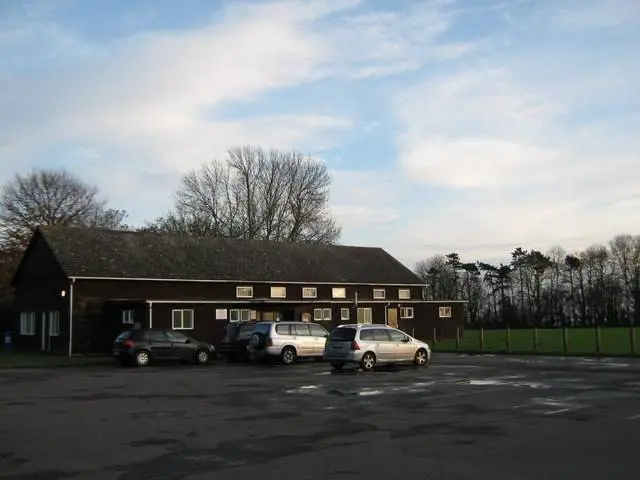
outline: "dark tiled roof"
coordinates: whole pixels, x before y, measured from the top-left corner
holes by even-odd
[[[419,284],[420,280],[414,273],[381,248],[266,241],[262,240],[242,240],[227,238],[192,238],[165,234],[116,231],[73,227],[43,227],[41,232],[68,276],[197,280],[231,280],[285,282],[309,282],[381,284]]]

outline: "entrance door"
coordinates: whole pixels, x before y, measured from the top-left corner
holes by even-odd
[[[389,308],[388,311],[387,322],[388,326],[389,326],[393,328],[398,328],[398,309],[396,308]]]

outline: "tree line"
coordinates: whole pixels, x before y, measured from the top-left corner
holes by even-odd
[[[511,261],[507,264],[493,265],[481,262],[463,262],[458,252],[435,256],[417,263],[415,271],[427,285],[427,298],[434,300],[454,299],[467,301],[467,324],[472,327],[514,327],[607,326],[640,325],[640,235],[621,234],[616,236],[605,245],[593,245],[581,252],[569,253],[558,245],[545,253],[534,249],[528,250],[518,247],[511,252]]]
[[[229,149],[224,159],[215,159],[184,175],[169,211],[137,226],[127,224],[128,214],[125,210],[111,208],[101,195],[99,189],[65,169],[37,169],[25,174],[17,174],[0,188],[0,301],[8,299],[10,279],[33,231],[38,226],[52,226],[59,225],[179,234],[198,236],[220,236],[248,239],[267,239],[277,241],[302,241],[332,243],[338,241],[342,230],[329,210],[330,173],[323,161],[292,151],[288,152],[251,146],[240,146]]]

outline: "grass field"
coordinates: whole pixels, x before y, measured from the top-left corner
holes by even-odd
[[[441,340],[436,342],[435,351],[487,352],[496,353],[509,352],[514,353],[572,354],[577,355],[592,355],[599,354],[605,356],[640,354],[640,335],[634,328],[633,333],[635,340],[635,352],[632,352],[632,329],[625,327],[609,327],[600,329],[600,348],[598,349],[596,328],[572,328],[566,329],[566,349],[563,329],[537,329],[537,336],[538,340],[536,349],[534,329],[510,329],[510,348],[507,350],[507,330],[483,330],[484,341],[482,346],[479,330],[465,330],[461,336],[458,349],[455,340]]]

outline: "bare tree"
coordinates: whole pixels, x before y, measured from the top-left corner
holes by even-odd
[[[123,221],[127,214],[123,211],[107,208],[105,201],[99,199],[97,188],[87,184],[65,170],[52,170],[42,169],[23,175],[17,174],[12,180],[3,186],[0,195],[0,243],[8,248],[22,245],[36,226],[67,225],[77,225],[115,229],[124,228]]]
[[[245,146],[229,149],[226,161],[215,160],[185,175],[176,196],[174,210],[158,219],[147,228],[191,235],[207,235],[252,239],[267,239],[279,241],[310,241],[326,243],[334,243],[339,238],[341,231],[330,213],[328,206],[331,179],[326,167],[322,162],[303,156],[296,152],[285,152]]]

